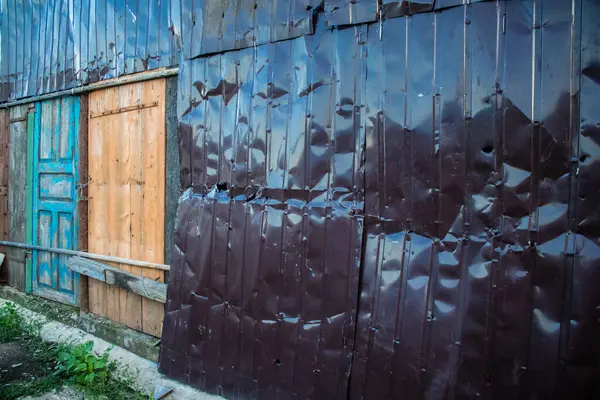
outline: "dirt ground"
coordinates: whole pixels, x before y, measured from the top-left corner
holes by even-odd
[[[28,379],[35,379],[38,374],[43,373],[44,368],[29,359],[21,347],[19,342],[0,343],[0,386],[15,380]]]
[[[0,343],[0,388],[9,383],[17,381],[32,382],[51,373],[55,365],[42,365],[24,349],[21,342],[17,341],[7,343]],[[77,400],[84,399],[84,395],[72,388],[68,387],[64,387],[59,390],[51,390],[47,393],[33,397],[22,397],[22,399],[31,400]]]

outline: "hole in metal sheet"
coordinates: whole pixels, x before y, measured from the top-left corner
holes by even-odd
[[[584,155],[581,155],[579,159],[580,163],[584,163],[588,157],[588,155],[586,154],[582,154]]]
[[[220,191],[227,191],[229,186],[227,182],[219,182],[221,183],[217,183],[217,190]]]
[[[492,145],[488,144],[483,147],[482,150],[484,153],[488,154],[492,153],[494,149]]]
[[[281,363],[280,359],[277,359],[274,361],[275,365],[279,366]]]

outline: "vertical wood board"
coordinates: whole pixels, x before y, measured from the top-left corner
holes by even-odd
[[[160,79],[101,90],[89,94],[88,164],[90,180],[88,187],[88,240],[90,252],[158,263],[164,263],[165,189],[165,79]],[[120,288],[89,279],[89,306],[91,312],[155,336],[161,335],[164,305]],[[112,265],[128,272],[164,283],[164,272],[145,268],[113,263]]]
[[[0,110],[0,240],[6,240],[8,237],[8,167],[9,145],[9,114],[8,110]],[[6,256],[4,261],[0,261],[0,281],[8,281],[8,260]],[[0,252],[6,253],[7,249],[3,247],[0,247]]]
[[[27,122],[29,105],[21,105],[9,109],[10,122],[9,133],[8,200],[8,240],[20,243],[26,243],[26,230],[28,217],[27,200],[27,192],[31,189],[27,185],[27,151],[28,139],[27,134],[28,124]],[[7,248],[8,268],[8,284],[22,291],[26,291],[26,265],[27,251],[22,249]]]
[[[88,222],[87,224],[88,212],[87,202],[88,196],[88,191],[87,186],[89,177],[88,172],[88,150],[87,143],[88,121],[88,99],[87,94],[80,96],[79,153],[79,157],[78,172],[79,176],[78,199],[78,205],[77,210],[79,218],[79,225],[77,242],[79,250],[88,251]],[[88,277],[80,274],[80,308],[81,312],[89,312]]]

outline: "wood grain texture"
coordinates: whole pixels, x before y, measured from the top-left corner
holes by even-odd
[[[78,165],[79,173],[79,177],[77,213],[79,220],[78,238],[77,241],[79,250],[83,251],[87,251],[88,247],[88,190],[87,186],[89,177],[88,170],[88,140],[87,136],[88,128],[88,105],[89,103],[87,94],[80,96],[79,155],[79,161]],[[82,275],[79,280],[80,284],[80,312],[89,312],[89,282],[87,276]]]
[[[105,155],[108,151],[108,141],[112,127],[108,128],[107,119],[100,119],[89,120],[88,133],[88,172],[90,180],[88,186],[88,251],[97,253],[108,254],[108,248],[109,236],[107,228],[107,208],[108,204],[107,187],[107,166],[105,166]],[[89,305],[90,312],[101,316],[107,317],[106,289],[104,283],[90,279],[88,283]],[[91,92],[88,98],[88,110],[102,110],[107,106],[106,102],[109,97],[109,90]]]
[[[116,87],[90,93],[89,98],[89,113],[97,116],[89,121],[89,172],[90,178],[88,215],[89,233],[88,237],[89,251],[104,254],[151,262],[164,263],[165,167],[165,112],[165,79]],[[89,293],[90,299],[90,311],[130,327],[155,336],[160,336],[164,314],[164,304],[139,296],[131,291],[112,286],[90,279]],[[133,266],[106,263],[124,271],[164,283],[164,272]],[[156,106],[140,108],[133,107],[134,105],[155,102]],[[123,110],[102,115],[105,110]]]
[[[20,243],[26,242],[27,211],[27,147],[28,143],[27,128],[28,105],[23,105],[9,108],[10,125],[8,175],[8,240]],[[22,291],[26,290],[26,250],[12,248],[7,250],[8,262],[8,284]]]
[[[141,122],[142,142],[142,156],[144,191],[142,208],[143,212],[139,220],[142,228],[142,250],[148,260],[156,262],[164,262],[164,234],[165,212],[166,159],[165,154],[166,143],[165,128],[165,105],[166,80],[150,81],[143,85],[142,103],[147,103],[157,98],[162,106],[144,109]],[[164,305],[148,299],[142,298],[142,309],[145,331],[155,336],[161,336],[164,311]],[[156,270],[145,269],[141,272],[143,276],[164,283],[164,273]],[[145,133],[149,131],[153,131],[153,136]]]
[[[9,135],[9,114],[8,110],[0,110],[0,240],[8,240],[8,181]],[[8,282],[8,258],[0,265],[0,282]],[[7,254],[7,248],[0,247],[0,252]]]
[[[113,267],[109,265],[80,257],[70,257],[68,264],[70,269],[81,274],[120,288],[156,302],[162,303],[166,303],[166,297],[167,285],[154,280],[142,277],[121,269]]]

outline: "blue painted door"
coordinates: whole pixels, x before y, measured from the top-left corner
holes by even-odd
[[[80,103],[78,97],[65,97],[36,104],[33,177],[33,241],[35,245],[67,249],[77,249],[77,224],[78,139]],[[35,294],[65,303],[79,304],[79,276],[68,269],[66,256],[44,251],[34,251],[32,257],[32,287]]]

